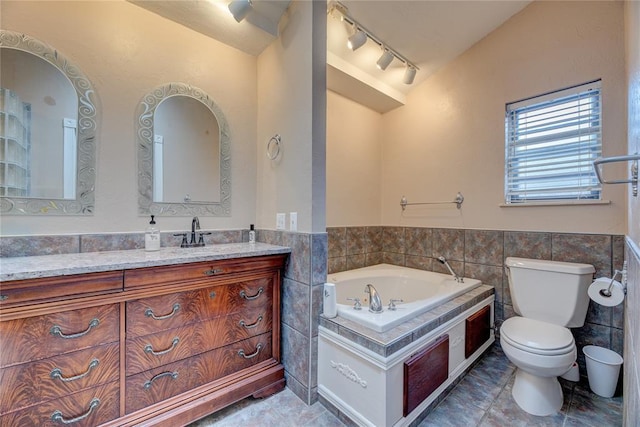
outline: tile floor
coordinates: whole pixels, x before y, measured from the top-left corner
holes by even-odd
[[[502,353],[500,346],[496,344],[490,348],[480,361],[475,365],[441,403],[420,423],[418,427],[504,427],[532,426],[559,427],[617,427],[622,425],[622,397],[607,399],[591,393],[587,385],[562,381],[565,399],[560,412],[550,417],[537,417],[524,412],[516,405],[511,396],[511,389],[514,379],[515,368]],[[308,407],[289,390],[285,389],[281,393],[262,400],[247,399],[195,423],[191,427],[233,427],[237,426],[254,427],[343,427],[343,423],[319,403]]]

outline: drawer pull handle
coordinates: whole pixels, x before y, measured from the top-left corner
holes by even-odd
[[[96,408],[100,405],[100,401],[98,398],[94,398],[90,401],[88,410],[83,414],[77,417],[69,419],[64,418],[62,412],[58,410],[54,411],[51,416],[51,420],[56,423],[68,424],[72,424],[83,420],[89,416],[93,411]]]
[[[207,276],[213,276],[220,273],[222,273],[225,271],[222,269],[213,269],[212,267],[212,269],[204,271],[204,275]]]
[[[63,333],[61,327],[57,325],[55,325],[49,330],[52,335],[60,337],[64,339],[69,339],[78,338],[83,336],[89,333],[95,327],[99,326],[100,321],[96,318],[91,320],[87,329],[78,333],[68,334]]]
[[[53,379],[59,379],[64,382],[70,382],[75,381],[81,379],[85,377],[89,374],[91,370],[99,365],[99,360],[95,358],[89,363],[87,370],[83,373],[70,377],[64,377],[60,368],[55,368],[51,371],[50,376]]]
[[[162,320],[170,318],[176,314],[179,310],[180,309],[180,305],[179,303],[175,303],[172,308],[172,310],[169,314],[158,316],[156,316],[151,308],[147,308],[145,311],[145,315],[146,317],[150,317],[155,320]]]
[[[264,290],[263,287],[260,287],[255,295],[249,296],[248,296],[244,290],[240,291],[240,296],[245,299],[248,300],[253,300],[257,298],[262,294]]]
[[[175,372],[163,372],[154,376],[143,384],[143,388],[146,390],[150,389],[154,381],[160,378],[168,376],[175,380],[178,376],[178,372],[177,371]]]
[[[8,299],[9,297],[6,295],[0,295],[0,301],[4,301]]]
[[[172,345],[168,348],[164,350],[160,351],[154,351],[153,348],[151,344],[147,344],[144,348],[144,353],[149,353],[155,356],[158,356],[166,354],[170,352],[175,349],[179,342],[180,341],[178,337],[175,337],[172,341]]]
[[[211,291],[209,294],[210,299],[214,299],[216,295],[215,291]]]
[[[246,359],[250,359],[257,356],[258,355],[262,348],[262,344],[260,343],[259,343],[256,348],[256,350],[254,353],[247,355],[245,353],[242,349],[238,351],[238,355],[241,356]]]
[[[246,324],[244,320],[242,320],[239,322],[240,326],[244,327],[246,329],[251,329],[257,327],[259,323],[263,320],[263,316],[261,314],[254,323],[250,324]]]

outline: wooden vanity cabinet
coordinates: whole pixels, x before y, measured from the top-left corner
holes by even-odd
[[[0,425],[5,426],[35,425],[40,426],[58,425],[70,422],[79,426],[95,426],[119,416],[120,335],[119,328],[119,303],[105,305],[50,313],[0,322],[0,384],[2,388],[0,395]]]
[[[267,256],[146,268],[115,272],[9,282],[9,297],[0,302],[0,426],[69,424],[75,426],[185,425],[248,396],[262,397],[284,389],[284,370],[280,362],[280,291],[281,273],[286,255]],[[79,292],[80,284],[85,284],[85,294]],[[37,292],[38,285],[43,288],[44,296]]]

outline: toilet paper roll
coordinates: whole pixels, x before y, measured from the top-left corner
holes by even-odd
[[[337,313],[337,302],[335,284],[331,283],[324,283],[324,294],[323,313],[325,317],[331,318],[336,317]]]
[[[588,287],[588,295],[593,301],[604,306],[612,307],[622,303],[624,299],[624,294],[623,285],[619,282],[614,280],[610,290],[611,294],[609,297],[602,295],[600,291],[604,290],[606,291],[611,283],[611,278],[598,278]]]

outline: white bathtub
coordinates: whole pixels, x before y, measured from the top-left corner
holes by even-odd
[[[480,285],[481,281],[475,279],[465,278],[463,283],[458,283],[449,275],[386,264],[377,265],[328,275],[328,282],[336,284],[337,310],[339,316],[353,321],[378,332],[384,332],[410,319],[452,299]],[[366,284],[371,284],[377,289],[384,306],[384,311],[380,313],[373,313],[368,311],[369,302],[368,295],[364,291]],[[359,298],[362,302],[362,310],[354,310],[352,301],[348,301],[347,298]],[[396,303],[397,310],[393,311],[387,309],[390,299],[402,299],[404,303]]]

